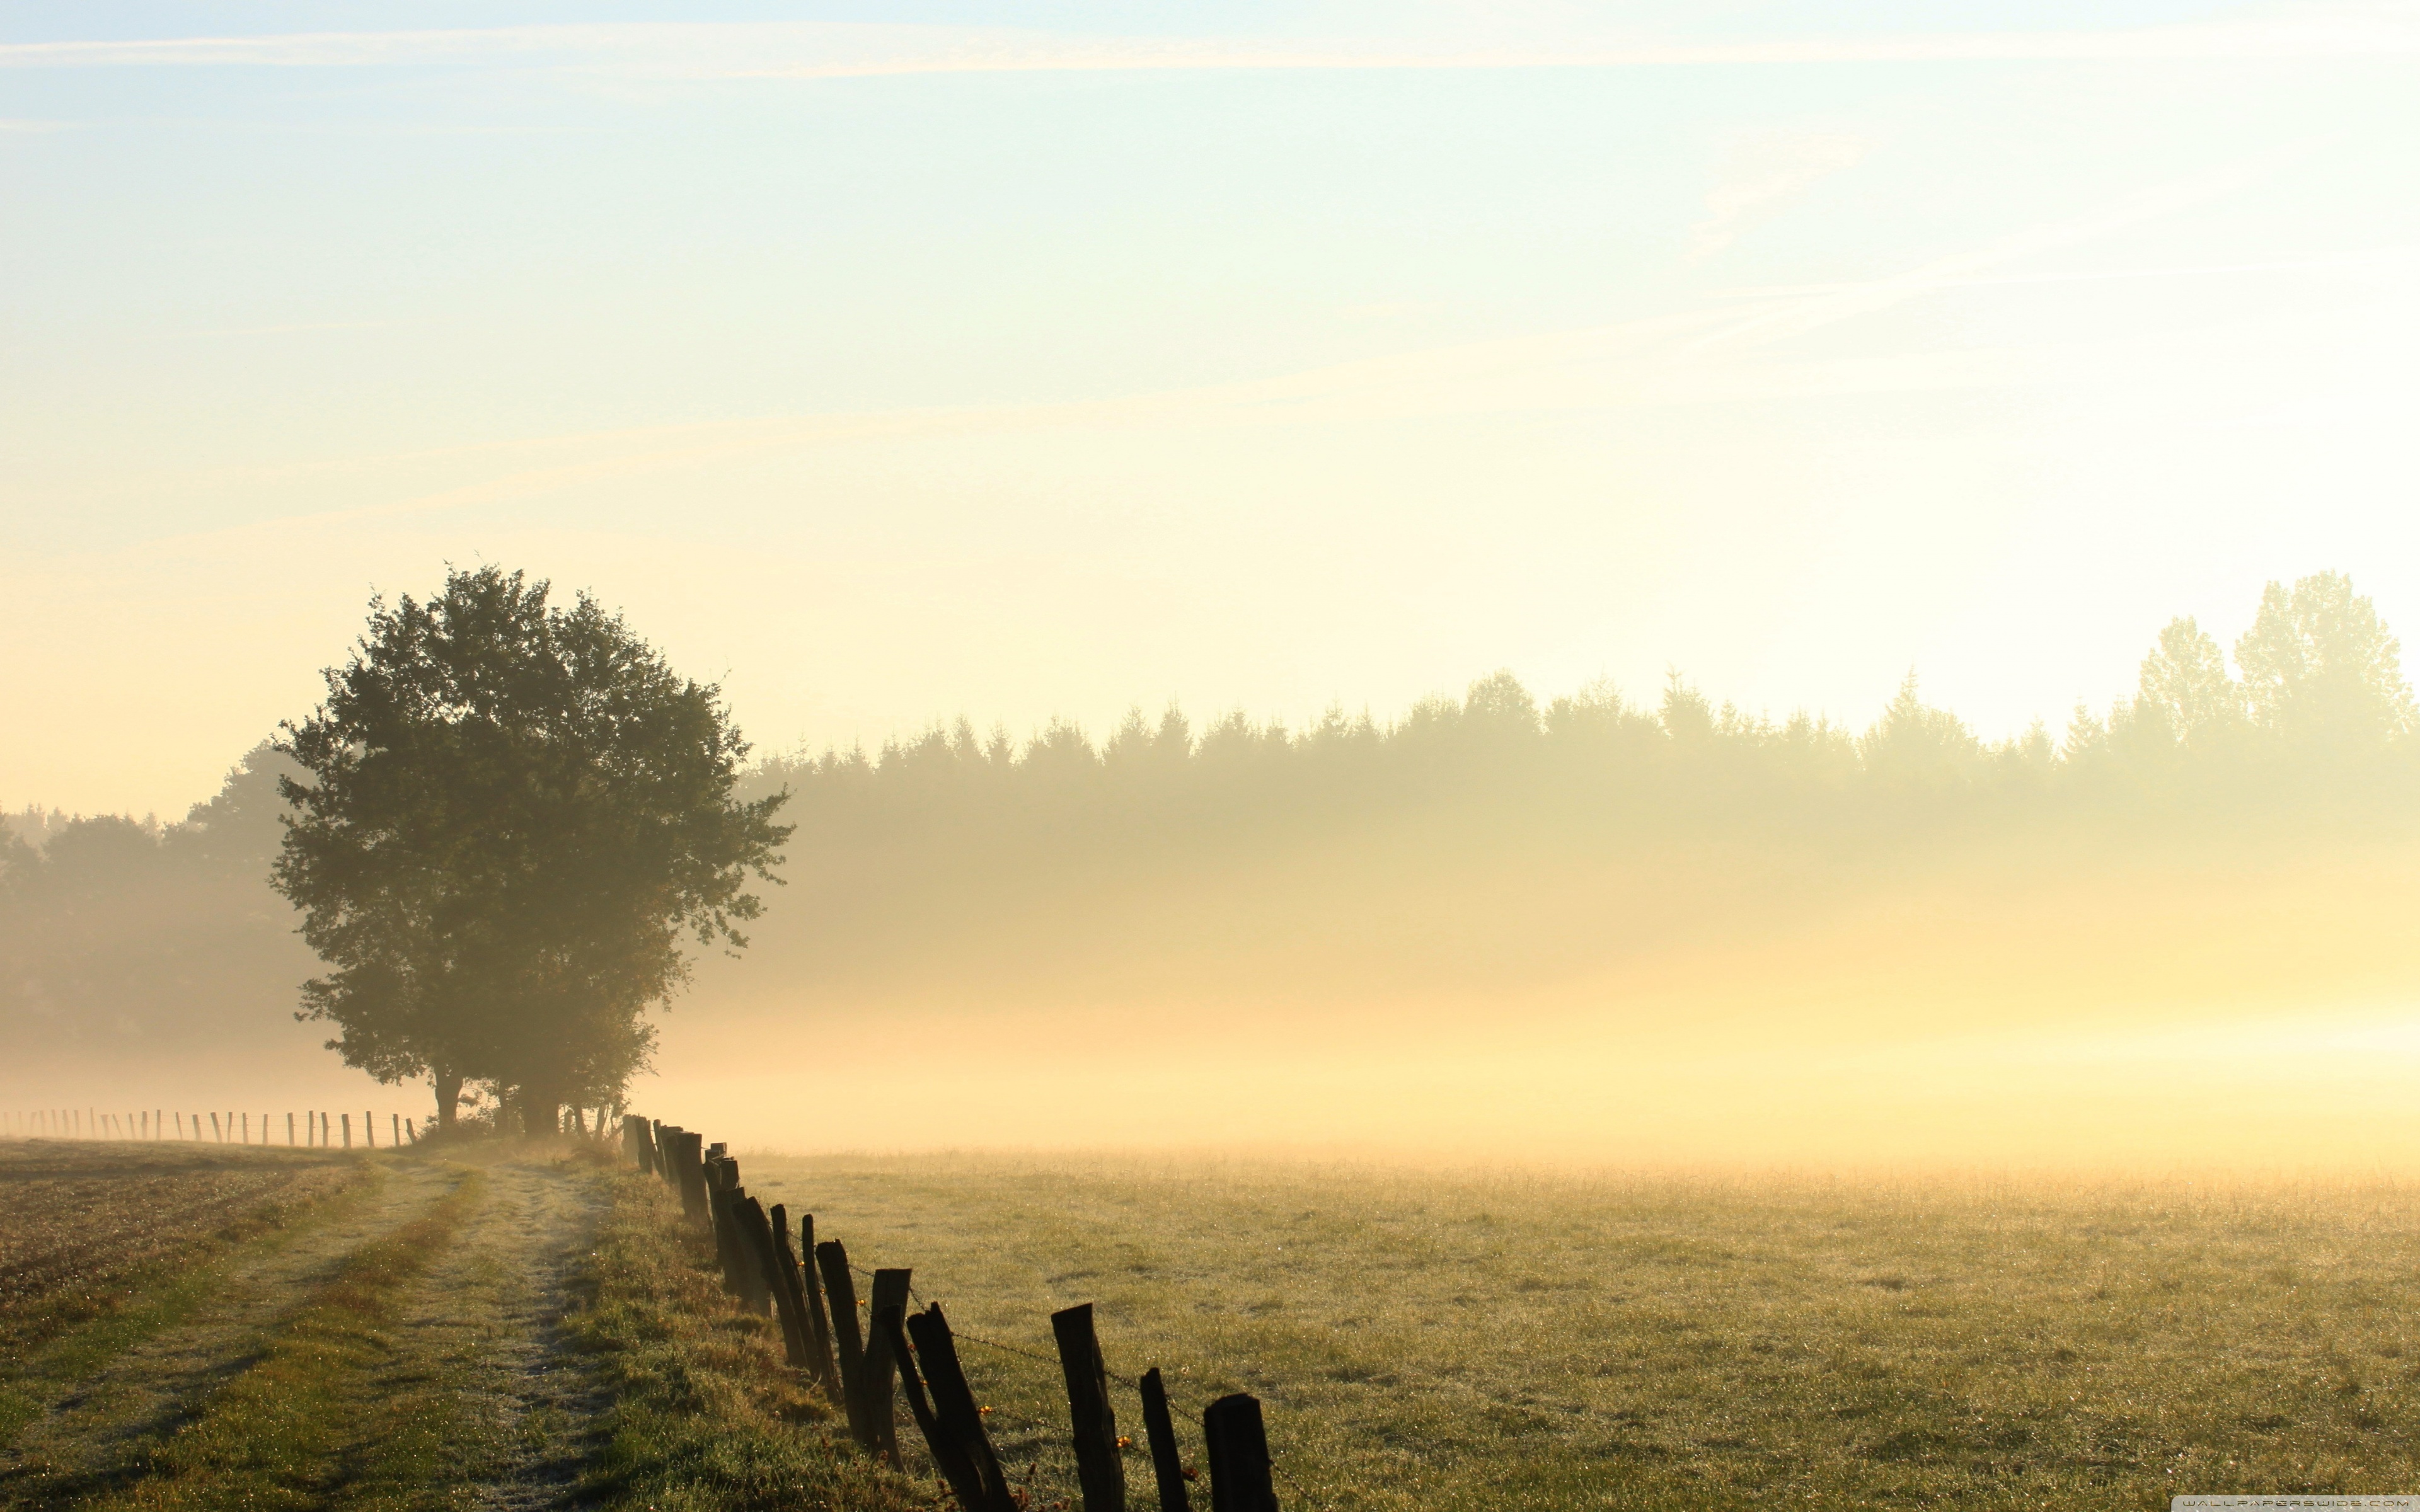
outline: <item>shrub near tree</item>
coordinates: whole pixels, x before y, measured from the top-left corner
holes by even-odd
[[[548,583],[488,567],[450,573],[439,597],[373,604],[367,629],[346,666],[326,671],[327,702],[278,744],[304,774],[281,784],[293,811],[271,877],[303,915],[302,935],[331,969],[304,984],[300,1017],[335,1026],[329,1047],[385,1082],[430,1076],[441,1126],[451,1125],[465,1085],[483,1086],[531,1129],[553,1127],[563,1107],[614,1106],[655,1042],[648,1010],[664,1005],[688,978],[689,945],[745,948],[740,927],[762,910],[749,878],[770,881],[787,828],[773,822],[785,792],[745,802],[734,795],[748,747],[731,724],[716,687],[677,677],[659,655],[584,594],[569,609],[550,605]]]

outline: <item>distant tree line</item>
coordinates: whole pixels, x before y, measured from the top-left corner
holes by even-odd
[[[1233,713],[1198,728],[1173,706],[1155,719],[1137,709],[1101,742],[1059,720],[1019,746],[1002,730],[985,736],[964,720],[884,745],[768,761],[752,779],[757,790],[788,789],[801,843],[949,848],[1012,837],[1042,853],[1097,842],[1131,852],[1142,837],[1193,830],[1211,844],[1278,831],[1466,815],[1490,824],[1583,836],[1750,830],[1884,841],[1965,821],[2203,817],[2310,813],[2332,807],[2374,818],[2410,804],[2420,769],[2420,729],[2394,636],[2345,575],[2326,572],[2268,589],[2233,660],[2190,618],[2171,622],[2141,663],[2137,691],[2104,712],[2079,706],[2058,733],[2042,723],[2009,739],[1984,740],[1951,712],[1926,704],[1914,673],[1864,732],[1807,712],[1777,720],[1711,701],[1675,675],[1652,702],[1636,702],[1604,683],[1542,703],[1508,671],[1477,680],[1462,698],[1432,697],[1388,724],[1336,709],[1298,730]]]
[[[2326,572],[2269,588],[2231,656],[2190,619],[2171,623],[2146,655],[2132,696],[1995,741],[1924,701],[1914,677],[1864,730],[1808,714],[1776,719],[1711,702],[1677,677],[1645,702],[1601,685],[1543,702],[1505,672],[1384,721],[1338,710],[1297,729],[1233,714],[1197,725],[1180,711],[1135,712],[1099,740],[1061,720],[1020,741],[959,721],[882,746],[739,764],[737,738],[709,717],[713,690],[680,682],[591,608],[551,610],[514,579],[471,585],[554,682],[521,690],[535,724],[575,743],[627,730],[633,752],[704,749],[675,784],[610,793],[564,779],[556,739],[424,751],[460,764],[452,810],[411,821],[465,849],[441,856],[382,849],[375,812],[426,803],[401,784],[338,823],[294,810],[278,785],[346,779],[396,644],[439,634],[433,604],[382,612],[349,676],[369,704],[330,707],[322,733],[247,754],[217,795],[174,825],[20,813],[0,835],[0,1043],[131,1050],[242,1036],[295,1002],[336,1026],[348,1057],[380,1075],[430,1075],[577,1105],[608,1103],[652,1042],[644,1011],[666,1003],[686,977],[675,935],[728,932],[755,909],[737,876],[770,855],[773,802],[786,792],[792,885],[752,927],[757,991],[807,1008],[880,993],[891,976],[943,972],[954,999],[981,1005],[1007,951],[1047,949],[1039,981],[1109,951],[1249,963],[1273,930],[1299,926],[1343,973],[1382,950],[1414,954],[1495,909],[1533,921],[1524,950],[1598,926],[1612,905],[1553,895],[1627,870],[1649,900],[1688,858],[1718,855],[1734,891],[1766,870],[1863,887],[1862,857],[1943,863],[2016,837],[2143,852],[2278,840],[2326,844],[2408,841],[2420,816],[2420,723],[2394,636],[2346,576]],[[638,670],[652,721],[614,724],[561,654],[582,636]],[[427,903],[456,922],[417,935],[365,926],[353,899],[400,898],[439,873],[489,878]],[[580,925],[534,953],[487,927],[513,873],[546,883],[510,889],[514,908]],[[566,871],[513,837],[542,822],[589,833],[609,863]],[[283,854],[290,890],[318,903],[318,966],[294,937],[301,917],[269,885]],[[665,872],[673,813],[722,814],[681,833],[698,868]],[[620,771],[661,776],[680,764],[633,758]],[[430,684],[424,708],[456,707]]]

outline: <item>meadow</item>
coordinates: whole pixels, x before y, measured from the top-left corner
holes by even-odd
[[[452,1508],[498,1490],[544,1505],[579,1475],[594,1410],[581,1370],[548,1368],[563,1351],[558,1323],[603,1184],[596,1158],[541,1142],[428,1154],[38,1140],[0,1144],[0,1507]]]
[[[2412,1321],[2420,1192],[2396,1181],[1582,1174],[1107,1156],[800,1156],[741,1152],[749,1190],[814,1218],[861,1268],[912,1265],[919,1300],[944,1303],[1003,1459],[1035,1512],[1075,1504],[1066,1408],[1047,1313],[1094,1302],[1125,1433],[1141,1438],[1131,1379],[1154,1365],[1167,1373],[1186,1458],[1200,1462],[1199,1410],[1230,1390],[1265,1402],[1282,1504],[1290,1509],[1848,1506],[2159,1507],[2180,1491],[2397,1492],[2420,1484],[2420,1332]],[[12,1345],[0,1358],[0,1507],[605,1507],[691,1512],[897,1512],[946,1505],[902,1412],[905,1475],[866,1463],[818,1394],[783,1365],[777,1333],[722,1292],[710,1241],[659,1181],[615,1165],[595,1142],[477,1139],[378,1153],[30,1144],[0,1147],[0,1264]],[[1126,1459],[1132,1506],[1154,1504],[1140,1445]]]
[[[1901,1505],[2158,1507],[2184,1491],[2397,1492],[2420,1487],[2418,1191],[2397,1183],[1431,1175],[1376,1168],[989,1158],[793,1158],[742,1154],[751,1191],[807,1211],[863,1266],[913,1265],[920,1297],[942,1302],[970,1345],[962,1351],[1012,1471],[1045,1506],[1074,1487],[1047,1313],[1094,1301],[1112,1372],[1168,1374],[1187,1454],[1198,1454],[1199,1407],[1231,1389],[1264,1398],[1286,1504],[1336,1509]],[[1121,1429],[1140,1438],[1132,1393],[1120,1399]],[[1128,1484],[1147,1495],[1149,1465],[1135,1449]]]

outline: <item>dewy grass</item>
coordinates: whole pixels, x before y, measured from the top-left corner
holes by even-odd
[[[144,1340],[187,1320],[220,1295],[231,1267],[247,1257],[271,1252],[350,1213],[377,1186],[381,1174],[365,1162],[342,1174],[339,1184],[275,1197],[228,1219],[214,1232],[188,1242],[174,1265],[161,1268],[162,1280],[116,1302],[114,1309],[9,1361],[0,1389],[0,1450],[11,1446],[27,1424],[42,1412],[44,1400]]]
[[[679,1222],[677,1206],[654,1180],[626,1174],[614,1178],[613,1204],[584,1267],[585,1305],[569,1321],[574,1338],[593,1358],[613,1397],[603,1448],[581,1489],[582,1504],[659,1512],[875,1512],[933,1504],[935,1489],[879,1470],[831,1429],[830,1409],[798,1386],[767,1323],[739,1313],[721,1288],[709,1241]]]
[[[1064,1399],[1047,1320],[1052,1308],[1094,1302],[1110,1369],[1167,1372],[1186,1456],[1199,1457],[1201,1406],[1232,1389],[1264,1399],[1283,1504],[1324,1511],[1925,1505],[1982,1509],[2090,1506],[2155,1512],[2176,1492],[2410,1492],[2420,1486],[2420,1192],[2405,1186],[1688,1179],[1470,1177],[1200,1163],[927,1157],[793,1159],[744,1155],[752,1192],[807,1212],[865,1267],[913,1265],[919,1294],[943,1304],[969,1342],[964,1356],[1010,1471],[1044,1502],[1073,1493]],[[1118,1387],[1121,1431],[1140,1416],[1134,1394]],[[1138,1451],[1129,1483],[1149,1481]]]
[[[401,1401],[413,1412],[382,1411],[391,1404],[365,1399],[365,1382],[394,1350],[392,1335],[403,1292],[450,1240],[480,1200],[483,1176],[470,1170],[422,1216],[352,1254],[336,1276],[280,1327],[263,1356],[208,1402],[197,1420],[151,1452],[142,1478],[97,1504],[123,1508],[244,1507],[300,1512],[334,1505],[404,1507],[422,1504],[425,1488],[442,1481],[452,1413],[444,1394],[417,1394]]]
[[[180,1274],[372,1178],[369,1164],[283,1149],[101,1146],[57,1149],[0,1149],[0,1182],[7,1201],[0,1209],[0,1359],[35,1357],[56,1335],[142,1300],[163,1276]]]

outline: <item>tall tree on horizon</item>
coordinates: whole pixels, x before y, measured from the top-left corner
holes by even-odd
[[[2382,622],[2370,599],[2355,594],[2349,575],[2325,570],[2298,579],[2289,590],[2275,580],[2266,585],[2254,625],[2238,641],[2236,652],[2251,719],[2264,732],[2309,751],[2350,756],[2370,752],[2414,730],[2414,696],[2401,671],[2399,643]]]
[[[2239,734],[2245,722],[2243,687],[2230,675],[2219,644],[2189,616],[2171,620],[2140,665],[2136,708],[2139,716],[2156,722],[2168,741],[2199,749]]]
[[[293,810],[271,880],[304,914],[303,937],[333,969],[304,985],[300,1017],[335,1025],[330,1047],[384,1082],[430,1075],[441,1126],[451,1123],[465,1081],[486,1082],[537,1127],[549,1127],[562,1106],[615,1103],[654,1043],[646,1011],[665,1003],[688,977],[687,941],[744,949],[740,926],[762,911],[748,877],[770,881],[787,828],[772,822],[787,793],[742,802],[733,795],[749,748],[731,725],[717,687],[677,677],[659,655],[583,593],[570,609],[549,606],[550,584],[489,566],[450,573],[437,598],[372,604],[367,629],[346,666],[326,670],[327,701],[277,745],[305,774],[280,781]]]

